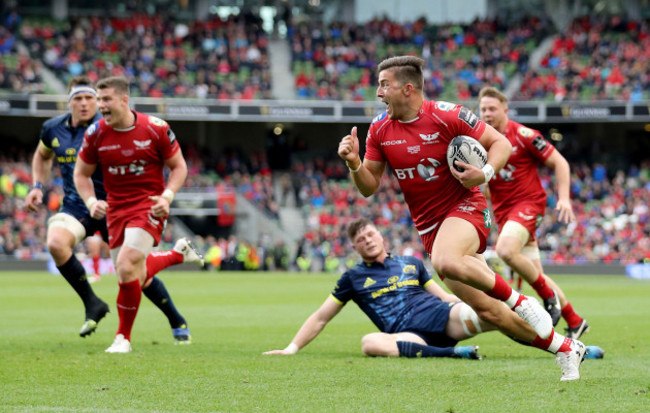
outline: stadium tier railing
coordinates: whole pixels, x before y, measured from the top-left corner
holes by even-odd
[[[171,120],[222,121],[245,122],[300,122],[321,123],[344,122],[367,122],[385,110],[385,105],[379,102],[366,102],[307,100],[284,101],[276,100],[234,100],[159,98],[130,98],[134,110]],[[510,115],[523,123],[579,123],[602,122],[650,122],[650,101],[634,102],[615,101],[550,103],[538,101],[539,102],[509,102]],[[60,114],[67,110],[67,95],[50,95],[34,94],[32,95],[0,95],[0,116],[27,116],[48,117]],[[463,102],[470,108],[475,110],[476,102]]]

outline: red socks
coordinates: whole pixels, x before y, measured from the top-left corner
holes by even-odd
[[[153,252],[148,255],[146,259],[146,272],[147,270],[146,280],[151,278],[160,271],[172,265],[179,264],[183,262],[183,256],[181,253],[171,250],[169,251]]]
[[[543,274],[539,274],[537,280],[530,284],[533,288],[543,300],[549,299],[549,298],[553,297],[554,293],[552,289],[546,284],[546,280]]]
[[[559,334],[554,331],[552,331],[550,336],[546,339],[543,339],[537,335],[531,344],[533,346],[540,349],[549,351],[555,354],[559,352],[566,352],[571,350],[571,346],[572,340]]]
[[[141,299],[142,291],[140,280],[135,280],[128,283],[118,283],[119,287],[119,290],[117,298],[117,307],[119,319],[119,326],[116,334],[123,334],[126,339],[130,341],[130,336],[139,307]]]
[[[96,275],[100,275],[100,271],[99,267],[100,263],[100,256],[93,256],[92,258],[94,274]]]
[[[495,286],[490,290],[484,292],[491,297],[499,300],[504,301],[508,300],[512,294],[513,290],[511,286],[498,274],[495,273]]]
[[[569,327],[573,328],[577,326],[582,322],[582,318],[575,312],[570,303],[567,303],[561,310],[562,317],[566,320]]]

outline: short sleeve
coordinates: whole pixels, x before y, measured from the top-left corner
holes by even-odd
[[[340,277],[335,286],[331,294],[334,299],[341,304],[345,304],[353,298],[354,294],[353,286],[351,280],[349,276],[349,272],[346,272]]]
[[[541,133],[537,131],[521,125],[517,130],[517,135],[526,147],[530,154],[541,163],[545,162],[555,149],[553,145],[548,142]]]

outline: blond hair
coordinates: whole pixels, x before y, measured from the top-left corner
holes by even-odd
[[[486,97],[495,98],[501,102],[506,108],[508,104],[508,99],[506,95],[501,92],[494,87],[488,86],[490,87],[485,87],[480,90],[478,98],[479,102],[482,98]]]

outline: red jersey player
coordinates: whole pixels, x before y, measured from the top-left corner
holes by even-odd
[[[510,143],[492,127],[482,122],[478,117],[462,106],[445,102],[425,101],[423,94],[423,59],[411,56],[400,56],[387,59],[379,64],[377,97],[387,104],[387,110],[372,122],[366,140],[366,153],[362,162],[359,153],[359,145],[356,126],[339,144],[338,153],[348,166],[353,182],[363,196],[371,196],[378,188],[386,165],[390,164],[393,175],[397,178],[422,241],[430,255],[433,267],[451,290],[476,311],[480,318],[495,325],[505,334],[557,354],[557,360],[562,369],[562,381],[579,379],[579,366],[586,348],[580,341],[568,339],[553,330],[551,318],[536,300],[517,293],[499,276],[491,271],[480,253],[485,249],[490,222],[485,198],[476,187],[488,180],[505,165],[512,149]],[[448,167],[446,160],[447,147],[453,137],[463,134],[477,139],[488,150],[488,163],[482,170],[459,161],[455,164],[465,169],[462,173]]]
[[[541,183],[537,169],[539,165],[546,165],[554,170],[558,187],[558,198],[556,206],[559,221],[565,223],[575,221],[570,198],[570,168],[568,162],[552,145],[548,143],[539,131],[528,128],[508,118],[508,98],[492,86],[482,89],[479,95],[480,118],[506,136],[513,146],[513,152],[504,168],[488,184],[495,217],[500,231],[496,246],[497,254],[514,270],[533,287],[544,301],[544,306],[553,318],[554,325],[562,315],[568,323],[567,337],[578,338],[590,328],[586,321],[575,312],[564,294],[557,284],[543,273],[535,232],[543,217],[546,206],[546,193]]]
[[[109,77],[97,83],[98,108],[104,118],[87,128],[74,172],[75,184],[92,217],[98,219],[106,215],[111,253],[117,272],[119,283],[117,302],[119,325],[114,342],[106,351],[112,353],[125,353],[131,351],[130,335],[141,300],[142,286],[146,281],[145,258],[154,246],[159,243],[174,195],[181,187],[187,175],[187,167],[178,143],[168,124],[163,120],[132,111],[128,104],[129,86],[124,77]],[[102,170],[107,197],[106,201],[96,199],[91,176],[99,164]],[[165,165],[171,170],[166,187],[162,171]]]

